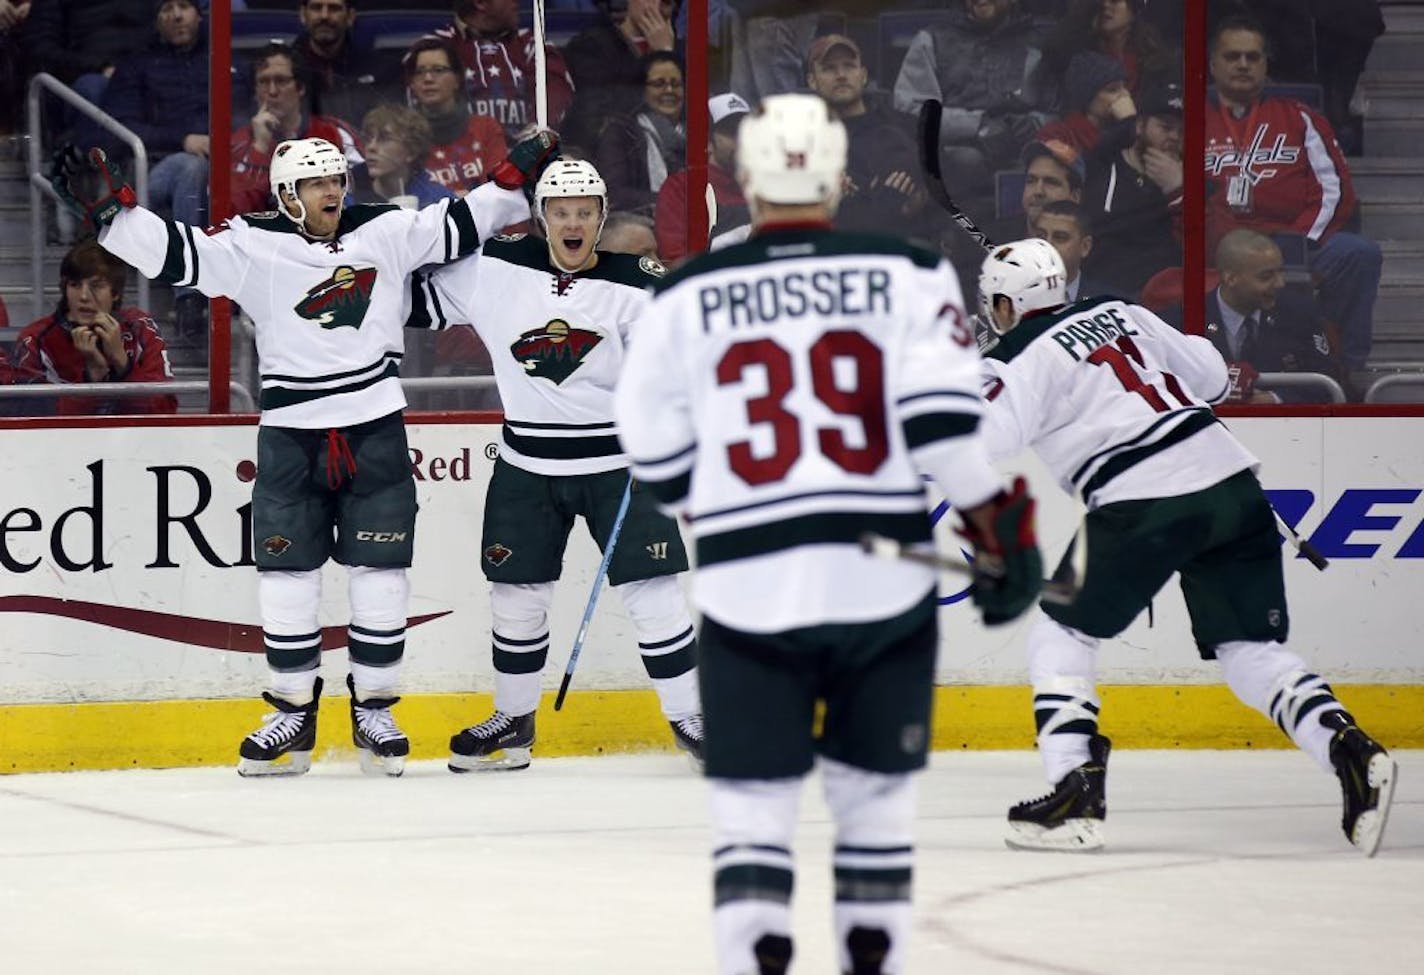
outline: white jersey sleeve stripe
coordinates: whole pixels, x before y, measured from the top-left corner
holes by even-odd
[[[1304,141],[1309,162],[1321,189],[1320,208],[1307,234],[1310,240],[1319,240],[1334,219],[1342,196],[1341,179],[1328,148],[1307,111],[1300,115],[1304,125]]]

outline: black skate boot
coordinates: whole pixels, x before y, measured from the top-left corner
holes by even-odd
[[[1397,776],[1397,766],[1386,750],[1362,731],[1347,712],[1334,710],[1320,717],[1321,724],[1335,731],[1329,745],[1329,757],[1340,781],[1343,795],[1342,827],[1347,839],[1369,858],[1377,852],[1386,824]]]
[[[1094,735],[1089,740],[1090,761],[1069,772],[1049,795],[1012,806],[1008,813],[1009,831],[1005,838],[1006,844],[1015,849],[1073,852],[1100,851],[1104,842],[1100,827],[1106,816],[1105,789],[1106,764],[1111,746],[1110,740],[1102,735]]]
[[[353,678],[348,674],[347,685],[351,694],[350,707],[353,744],[359,749],[359,758],[362,771],[367,774],[383,774],[395,777],[402,775],[406,757],[409,753],[409,741],[396,724],[390,710],[401,699],[397,696],[382,698],[369,698],[361,703],[356,700]]]
[[[491,717],[456,734],[450,741],[451,753],[448,766],[452,772],[516,770],[529,767],[535,735],[535,713],[515,716],[496,710]]]
[[[857,926],[850,929],[846,941],[851,960],[852,968],[846,975],[882,975],[884,962],[889,953],[891,939],[883,929]]]
[[[700,773],[704,768],[704,734],[702,714],[695,714],[688,717],[670,722],[677,748],[686,753],[695,770]]]
[[[757,975],[786,975],[793,955],[793,943],[788,936],[765,934],[753,946],[753,952],[758,965]]]
[[[276,709],[264,717],[262,726],[245,738],[241,744],[238,773],[245,777],[298,775],[309,771],[316,737],[318,707],[323,684],[320,677],[314,683],[312,701],[305,705],[295,705],[266,691],[261,697]]]

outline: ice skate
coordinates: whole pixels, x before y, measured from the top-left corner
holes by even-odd
[[[677,748],[686,753],[695,770],[700,773],[704,770],[704,732],[702,714],[695,714],[685,718],[669,722],[674,735]]]
[[[1342,828],[1348,839],[1367,857],[1375,856],[1384,833],[1397,776],[1397,766],[1385,749],[1361,730],[1347,712],[1335,710],[1320,717],[1321,724],[1336,731],[1329,744],[1329,756],[1341,784],[1343,799]]]
[[[450,740],[451,754],[447,767],[453,772],[515,770],[527,768],[531,761],[532,746],[535,739],[535,713],[513,716],[497,709],[491,717],[454,735]]]
[[[1089,739],[1090,760],[1069,772],[1048,795],[1014,805],[1008,812],[1009,830],[1004,840],[1008,846],[1015,849],[1069,852],[1088,852],[1100,850],[1104,843],[1101,827],[1106,815],[1105,790],[1106,763],[1111,746],[1110,740],[1100,734]]]
[[[312,700],[304,705],[296,705],[265,691],[262,696],[276,710],[264,716],[262,726],[246,737],[241,744],[238,773],[244,777],[300,775],[309,771],[316,738],[317,714],[323,682],[319,677],[314,683]]]
[[[402,775],[406,758],[409,753],[409,741],[396,724],[390,710],[399,701],[400,697],[371,698],[359,703],[356,699],[353,678],[348,675],[347,684],[351,694],[350,708],[353,744],[358,748],[361,770],[367,774],[383,774],[394,777]]]

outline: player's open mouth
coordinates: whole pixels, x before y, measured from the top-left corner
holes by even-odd
[[[322,211],[328,214],[334,214],[339,210],[339,203],[331,203],[323,206]]]
[[[566,249],[571,252],[576,252],[581,249],[584,239],[580,236],[566,236],[561,238],[563,244]]]

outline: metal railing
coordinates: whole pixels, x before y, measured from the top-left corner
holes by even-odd
[[[1347,398],[1340,384],[1329,376],[1317,373],[1293,372],[1271,372],[1260,374],[1255,384],[1256,388],[1268,391],[1279,390],[1290,390],[1317,393],[1327,398],[1323,401],[1333,403],[1346,403]]]
[[[1370,385],[1364,396],[1364,403],[1424,403],[1424,374],[1397,373],[1379,378]],[[1389,395],[1391,391],[1401,387],[1414,389],[1414,393],[1403,398],[1399,398]]]
[[[148,154],[140,138],[131,130],[50,74],[41,71],[30,80],[27,90],[27,114],[29,137],[28,181],[30,190],[31,258],[33,297],[33,319],[43,315],[43,254],[45,243],[43,200],[47,198],[62,206],[45,173],[41,150],[42,130],[40,109],[41,95],[45,91],[65,102],[81,114],[115,135],[131,149],[134,161],[134,189],[140,205],[148,206]],[[139,273],[137,287],[137,304],[147,312],[149,303],[149,280]]]
[[[116,382],[61,384],[36,383],[16,385],[0,385],[0,399],[48,399],[60,397],[121,397],[125,398],[160,395],[175,395],[185,393],[209,393],[209,383],[205,380],[176,380],[159,382]],[[249,391],[238,383],[229,383],[229,391],[240,412],[255,412],[255,403]]]

